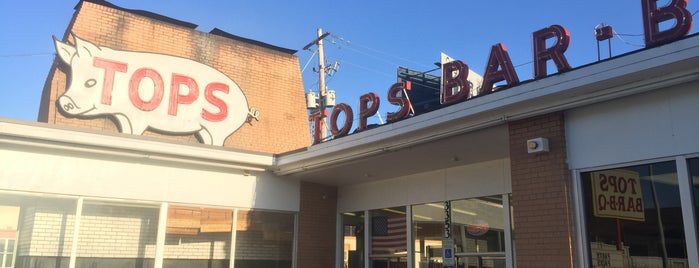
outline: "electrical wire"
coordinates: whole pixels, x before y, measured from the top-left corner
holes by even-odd
[[[317,48],[313,53],[309,58],[309,59],[305,65],[304,66],[301,72],[302,73],[303,73],[310,63],[313,58],[314,58],[318,51]]]
[[[622,36],[642,36],[642,35],[624,34],[620,34],[613,30],[613,32],[614,36],[615,36],[625,44],[638,47],[644,47],[644,45],[640,44],[631,43],[631,42],[625,40]]]
[[[349,49],[381,60],[398,66],[401,65],[394,62],[385,60],[384,58],[369,54],[370,53],[364,52],[354,48],[354,46],[376,53],[396,59],[400,61],[422,66],[427,68],[431,68],[431,66],[426,64],[415,61],[402,57],[385,52],[372,48],[371,47],[347,40],[345,38],[335,35],[331,34],[331,36],[347,44],[347,48]]]
[[[27,54],[10,54],[0,55],[0,58],[16,58],[25,57],[44,56],[54,56],[57,54],[55,53],[31,53]]]

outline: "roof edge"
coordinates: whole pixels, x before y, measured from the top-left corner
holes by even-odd
[[[168,23],[187,28],[192,29],[196,29],[199,25],[192,23],[176,19],[149,11],[141,10],[129,9],[118,6],[105,0],[80,0],[80,2],[75,6],[75,10],[78,10],[81,6],[83,2],[88,2],[99,5],[115,9],[129,13],[157,20]]]
[[[280,47],[259,41],[242,37],[228,33],[218,28],[215,28],[208,33],[237,41],[239,41],[256,45],[277,51],[289,54],[295,54],[298,50],[294,50]]]

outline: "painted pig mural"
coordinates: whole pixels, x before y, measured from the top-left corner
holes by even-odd
[[[201,63],[188,59],[158,54],[115,50],[95,45],[74,35],[75,46],[61,42],[54,37],[54,41],[59,58],[71,67],[70,82],[65,93],[57,99],[57,106],[66,114],[77,117],[87,117],[99,115],[109,115],[114,117],[118,123],[122,133],[141,134],[148,128],[167,133],[195,133],[203,143],[213,145],[223,145],[225,139],[252,118],[257,119],[258,112],[248,108],[247,100],[237,84],[221,72]]]

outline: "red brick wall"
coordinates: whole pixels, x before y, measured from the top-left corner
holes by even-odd
[[[323,185],[306,182],[301,182],[300,194],[301,198],[300,205],[300,210],[298,216],[298,238],[297,267],[310,268],[321,268],[334,267],[335,257],[336,240],[335,233],[336,220],[337,188]]]
[[[199,31],[158,20],[133,14],[126,11],[89,2],[83,1],[77,10],[63,40],[73,43],[72,37],[68,37],[70,32],[94,44],[120,50],[158,53],[191,59],[212,67],[224,73],[239,85],[246,97],[249,105],[260,112],[260,121],[252,121],[252,124],[245,124],[227,139],[225,143],[226,147],[269,153],[282,153],[311,145],[303,87],[298,58],[285,52],[249,42],[235,40]],[[89,119],[68,118],[56,110],[55,104],[57,97],[65,92],[70,68],[56,58],[52,69],[49,73],[42,97],[39,120],[53,124],[75,126],[114,132],[118,131],[116,124],[106,116]],[[198,142],[193,135],[181,136],[172,136],[146,131],[143,135],[173,140]]]
[[[570,178],[566,158],[566,145],[563,115],[559,112],[540,116],[509,123],[513,214],[516,262],[518,268],[537,267],[573,267],[571,214],[569,199],[569,182]],[[528,154],[526,147],[526,140],[539,137],[548,138],[550,151],[542,153]]]

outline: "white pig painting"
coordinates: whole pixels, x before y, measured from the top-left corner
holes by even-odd
[[[238,85],[224,74],[210,66],[188,59],[159,54],[116,50],[95,45],[74,35],[75,45],[62,42],[54,38],[57,55],[65,63],[70,66],[70,80],[65,93],[57,99],[57,105],[66,115],[76,117],[91,117],[101,115],[112,116],[118,124],[121,132],[139,135],[149,128],[157,131],[178,134],[195,133],[204,144],[222,146],[226,138],[247,122],[253,118],[257,119],[258,112],[248,107],[247,99]]]

